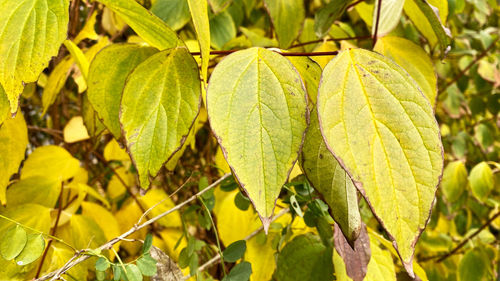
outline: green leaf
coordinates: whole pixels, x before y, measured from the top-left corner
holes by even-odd
[[[207,93],[207,109],[212,129],[218,140],[227,162],[241,185],[246,191],[261,219],[266,230],[269,226],[276,200],[296,160],[307,125],[307,108],[305,90],[299,75],[293,66],[287,59],[276,53],[262,48],[252,48],[236,52],[228,56],[216,66],[212,74]]]
[[[98,271],[105,271],[110,267],[110,263],[109,262],[106,258],[102,257],[99,257],[96,262],[95,265],[95,269]]]
[[[37,176],[42,176],[62,181],[68,180],[76,175],[80,167],[79,161],[71,156],[71,155],[68,151],[61,147],[53,145],[43,146],[37,148],[33,153],[29,155],[25,162],[21,171],[21,179]]]
[[[8,118],[8,114],[10,110],[9,101],[7,95],[4,90],[1,84],[0,85],[0,127],[4,121]]]
[[[291,241],[287,243],[278,256],[276,269],[273,280],[282,281],[294,281],[333,280],[333,264],[332,259],[333,249],[325,247],[318,236],[308,233],[308,234],[297,236]]]
[[[20,254],[15,258],[17,265],[26,265],[31,263],[38,259],[43,253],[45,248],[45,241],[42,235],[33,233],[28,235],[26,245]]]
[[[234,203],[237,208],[243,211],[247,211],[250,206],[250,201],[247,197],[242,194],[242,192],[238,192],[234,198]]]
[[[495,184],[493,172],[489,166],[486,162],[481,162],[474,167],[470,172],[469,179],[470,186],[473,194],[477,199],[481,201],[485,201],[490,193],[493,189]]]
[[[441,189],[447,201],[451,203],[457,201],[461,195],[466,189],[468,181],[467,176],[467,171],[464,164],[460,161],[455,161],[449,163],[444,170],[442,179],[441,184]]]
[[[293,42],[299,35],[303,23],[305,19],[305,12],[304,1],[300,0],[264,0],[265,6],[269,14],[275,30],[279,43],[279,47],[282,49],[288,49]]]
[[[182,41],[178,38],[176,33],[171,29],[159,18],[147,10],[134,0],[98,0],[114,12],[123,20],[145,41],[150,45],[161,50],[172,48],[183,45]]]
[[[228,275],[221,280],[226,281],[248,281],[252,272],[252,268],[250,263],[245,261],[238,264],[234,267],[231,270]]]
[[[15,118],[8,118],[0,127],[0,201],[4,206],[6,203],[6,189],[10,179],[13,174],[18,172],[20,163],[24,158],[26,148],[28,144],[28,140],[27,127],[22,113],[18,112]]]
[[[210,25],[208,15],[208,9],[206,0],[187,0],[189,5],[189,9],[191,13],[192,18],[199,44],[201,53],[201,73],[203,81],[207,82],[208,65],[210,56],[210,38],[211,34],[210,29]]]
[[[161,19],[172,29],[176,31],[180,29],[184,26],[190,21],[191,17],[188,4],[186,0],[158,0],[152,5],[151,9],[152,13],[159,17]]]
[[[321,131],[328,148],[350,176],[358,190],[362,193],[377,218],[393,240],[408,274],[412,275],[412,259],[414,251],[414,245],[427,223],[437,187],[443,167],[443,148],[440,140],[439,129],[429,102],[420,91],[415,83],[404,70],[391,61],[376,53],[360,49],[351,49],[339,53],[324,69],[318,95],[318,112]]]
[[[241,240],[234,242],[227,247],[223,252],[223,258],[225,262],[235,262],[241,258],[242,258],[246,250],[246,241],[242,240]]]
[[[149,185],[149,175],[155,176],[163,165],[183,144],[198,113],[201,101],[201,88],[197,63],[185,47],[179,47],[174,49],[163,51],[152,56],[135,68],[128,78],[122,96],[120,121],[122,125],[122,131],[126,141],[128,149],[138,171],[141,186],[146,189]]]
[[[135,67],[157,52],[154,48],[131,44],[112,44],[98,53],[90,65],[87,96],[90,102],[98,114],[104,124],[116,139],[120,139],[121,131],[119,120],[119,112],[122,93],[127,77]],[[112,65],[109,61],[113,61]]]
[[[142,281],[143,279],[143,277],[141,272],[139,268],[134,264],[127,264],[125,268],[126,269],[126,273],[125,274],[128,281]]]
[[[230,14],[226,11],[216,15],[210,19],[210,23],[211,45],[216,49],[222,49],[226,43],[227,43],[236,36],[237,32],[234,22]]]
[[[377,36],[382,36],[388,33],[394,29],[400,21],[403,8],[405,0],[387,0],[383,1],[375,1],[375,6],[373,10],[372,34],[375,34],[376,20],[377,20],[378,4],[381,3],[378,27]]]
[[[18,256],[22,251],[26,245],[27,241],[27,235],[25,230],[21,225],[16,225],[9,229],[3,234],[2,239],[0,243],[0,253],[3,258],[7,260],[11,260]]]
[[[144,255],[140,258],[138,259],[136,263],[141,272],[144,276],[154,276],[157,272],[156,260],[153,258],[148,254],[149,255]]]
[[[153,235],[150,233],[148,233],[145,238],[144,243],[142,247],[142,254],[144,255],[149,253],[151,249],[153,241]]]
[[[346,8],[350,1],[346,0],[333,0],[326,5],[315,13],[314,22],[314,29],[315,33],[318,38],[323,38],[328,32],[334,21],[340,17],[344,13]]]
[[[359,211],[356,188],[349,177],[332,154],[327,148],[320,131],[318,119],[314,109],[304,143],[302,151],[302,167],[307,178],[315,188],[323,197],[330,208],[331,214],[334,219],[339,225],[342,232],[348,241],[352,244],[357,238],[361,229],[361,217]]]
[[[0,82],[8,96],[11,113],[16,113],[18,106],[18,99],[24,88],[24,83],[36,82],[40,74],[47,66],[51,58],[57,54],[60,46],[67,36],[67,29],[69,18],[69,0],[27,0],[25,1],[0,1],[0,8],[0,41],[2,45],[0,49]]]
[[[214,14],[217,14],[221,12],[227,8],[231,3],[232,5],[233,0],[208,0],[209,3]]]
[[[428,99],[433,107],[435,106],[437,95],[437,78],[432,61],[428,55],[422,48],[411,41],[400,37],[395,37],[389,36],[387,37],[379,38],[374,48],[375,51],[391,59],[406,70],[411,77],[416,81],[423,93]]]
[[[40,176],[34,176],[20,180],[11,185],[7,191],[7,201],[9,206],[15,206],[27,203],[33,203],[45,206],[49,208],[54,208],[58,199],[61,189],[61,184],[59,180],[53,178]]]
[[[480,251],[476,249],[472,249],[465,253],[461,259],[457,269],[458,276],[458,280],[460,281],[481,280],[485,280],[488,269],[488,264],[489,266],[490,261],[486,259],[484,255],[482,255]]]
[[[437,42],[440,45],[441,57],[445,56],[449,49],[451,33],[443,24],[446,18],[441,16],[443,13],[447,13],[447,1],[436,0],[432,1],[420,0],[407,0],[404,5],[404,11],[417,28],[427,39],[432,46],[435,46]],[[435,2],[440,3],[445,6],[437,8],[428,3]]]
[[[113,276],[113,280],[115,281],[119,281],[122,274],[122,270],[120,265],[117,265],[113,264],[112,266]]]
[[[315,61],[308,57],[302,56],[293,56],[288,58],[292,63],[299,73],[305,85],[309,99],[309,101],[312,101],[312,104],[316,104],[317,93],[321,76],[322,69]]]

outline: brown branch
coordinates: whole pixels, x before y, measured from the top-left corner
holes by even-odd
[[[26,125],[29,130],[38,131],[52,135],[52,136],[61,140],[63,140],[63,136],[62,138],[63,132],[60,130],[53,129],[47,128],[43,128],[35,126],[30,125]]]
[[[453,250],[442,256],[436,261],[437,263],[441,262],[449,257],[453,255],[469,242],[472,238],[479,234],[482,230],[489,226],[496,218],[500,217],[500,211],[494,215],[485,223],[482,226],[456,246]]]
[[[443,93],[445,91],[452,85],[456,82],[473,66],[481,59],[486,56],[491,49],[495,47],[496,43],[499,41],[500,37],[499,35],[493,42],[492,42],[488,48],[487,48],[478,56],[451,81],[446,84],[439,92],[438,95]]]
[[[291,52],[283,53],[275,51],[278,53],[284,56],[326,56],[337,55],[339,51],[325,52]],[[240,50],[223,50],[221,51],[212,51],[211,50],[210,55],[228,55],[235,52]],[[201,52],[191,52],[191,55],[196,56],[201,55]]]
[[[377,12],[376,17],[375,30],[373,36],[373,47],[374,47],[377,41],[377,37],[379,24],[381,8],[382,4],[382,0],[378,0]]]
[[[373,37],[370,35],[363,35],[365,36],[346,37],[340,38],[336,38],[320,39],[309,41],[293,45],[289,48],[293,48],[307,45],[312,44],[318,43],[326,41],[332,41],[334,42],[346,40],[360,40],[369,39]],[[361,0],[363,1],[365,0]]]
[[[203,194],[209,190],[219,185],[220,183],[232,174],[228,173],[223,176],[213,183],[189,198],[185,201],[166,211],[139,225],[135,225],[127,231],[119,236],[112,239],[106,243],[97,248],[97,250],[106,250],[110,249],[113,245],[127,237],[132,234],[152,224],[158,220],[180,209],[196,199]],[[58,274],[63,274],[71,268],[90,258],[90,255],[85,254],[76,259],[72,262],[67,264],[61,268],[55,271],[49,273],[35,280],[36,281],[41,281],[46,280]]]
[[[346,11],[347,11],[355,6],[360,3],[364,1],[365,0],[360,0],[356,1],[350,4],[346,7]]]

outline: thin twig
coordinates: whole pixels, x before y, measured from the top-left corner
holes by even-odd
[[[232,174],[228,173],[223,176],[213,183],[189,198],[185,201],[166,211],[139,225],[135,225],[127,231],[119,236],[110,240],[106,243],[97,248],[97,250],[106,250],[112,248],[113,245],[120,241],[124,238],[144,228],[162,218],[180,209],[196,199],[203,194],[209,190],[217,186]],[[66,268],[61,271],[61,275],[71,268],[84,261],[92,256],[85,254],[83,255],[66,266]],[[35,280],[40,281],[46,280],[54,276],[60,269],[49,273],[39,278]]]
[[[201,272],[216,264],[221,261],[221,256],[219,253],[208,261],[206,262],[198,268],[198,272]],[[247,241],[255,236],[263,230],[264,228],[262,225],[261,227],[257,229],[244,238],[243,240]],[[280,211],[277,215],[272,218],[271,222],[273,222],[284,215],[289,212],[289,208],[285,208]],[[192,277],[190,274],[184,277],[183,277],[182,281],[187,280]]]
[[[290,48],[293,48],[307,45],[311,44],[318,43],[326,41],[332,41],[334,42],[348,40],[360,40],[369,39],[373,37],[370,35],[365,35],[363,36],[346,37],[340,38],[335,38],[319,39],[305,42],[296,44],[291,46]],[[365,0],[361,0],[363,1]]]
[[[478,56],[465,68],[452,80],[445,85],[439,92],[438,95],[443,93],[444,92],[452,85],[456,82],[473,66],[481,59],[488,54],[488,53],[491,49],[495,47],[496,44],[500,38],[500,36],[499,36],[492,42],[488,48],[487,48]]]
[[[378,2],[376,18],[375,28],[373,36],[373,47],[374,47],[377,41],[378,30],[380,17],[381,8],[382,4],[382,0],[378,0]]]
[[[350,4],[346,7],[346,11],[350,10],[352,8],[358,4],[366,0],[359,0],[357,1],[356,1]]]
[[[339,51],[334,51],[330,52],[288,52],[284,53],[280,52],[276,52],[284,56],[326,56],[337,55]],[[235,52],[240,50],[224,50],[220,51],[210,51],[210,55],[228,55]],[[196,56],[198,56],[202,54],[199,52],[191,52],[191,55]]]
[[[484,224],[478,229],[459,244],[451,251],[444,255],[436,261],[437,263],[441,262],[449,257],[453,255],[465,245],[474,237],[479,234],[482,230],[489,226],[496,218],[500,216],[500,211],[494,215]]]

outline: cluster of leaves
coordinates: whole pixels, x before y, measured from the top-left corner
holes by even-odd
[[[74,280],[182,280],[186,274],[197,280],[356,280],[493,280],[499,276],[500,172],[499,114],[500,110],[499,8],[495,0],[398,0],[392,1],[304,0],[97,0],[0,0],[0,93],[0,256],[0,280],[22,280],[65,276]],[[167,211],[189,200],[189,206],[162,216]],[[208,183],[225,176],[220,186],[211,189]],[[131,235],[116,239],[131,228]],[[137,227],[146,220],[149,227]]]

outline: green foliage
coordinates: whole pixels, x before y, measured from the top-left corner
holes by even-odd
[[[0,0],[0,221],[0,280],[153,280],[232,280],[236,281],[299,280],[397,280],[450,281],[498,279],[500,218],[500,133],[499,4],[490,0],[389,0],[385,1],[305,0]]]

